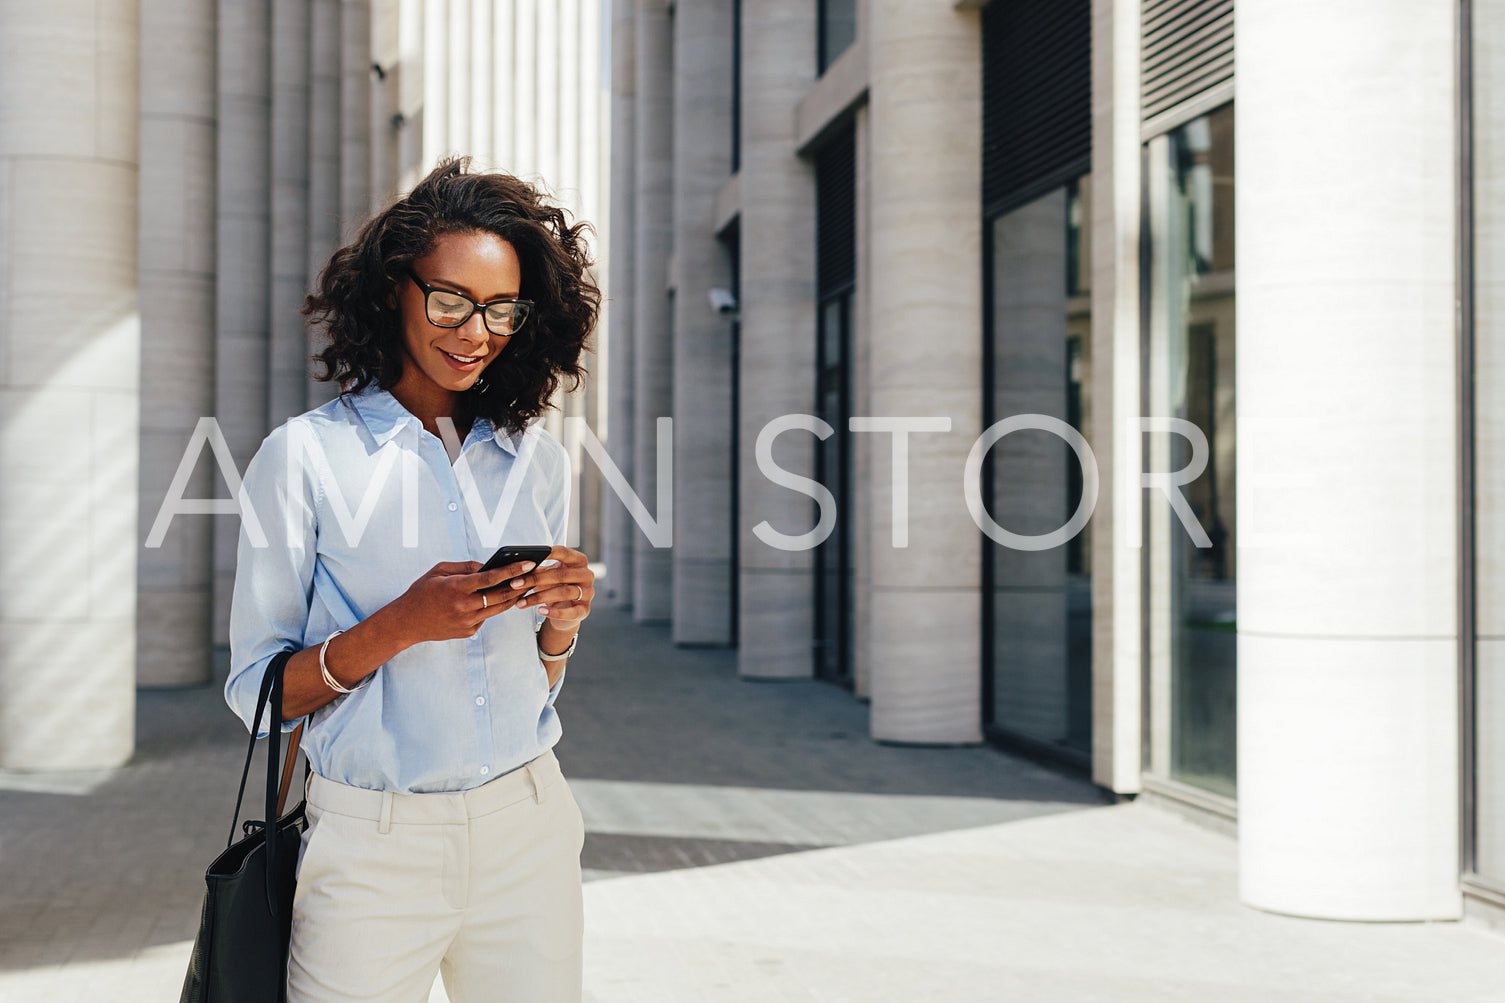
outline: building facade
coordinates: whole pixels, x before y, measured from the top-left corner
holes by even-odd
[[[1077,767],[1113,793],[1153,799],[1238,835],[1243,901],[1275,912],[1358,921],[1497,917],[1505,901],[1505,742],[1494,596],[1500,585],[1502,323],[1494,268],[1502,216],[1495,144],[1505,132],[1505,5],[1495,0],[1235,4],[1234,0],[615,0],[612,17],[613,255],[609,452],[644,500],[672,501],[673,545],[658,543],[608,494],[602,510],[608,593],[642,621],[668,621],[679,643],[734,645],[747,678],[826,677],[869,702],[875,740],[951,744],[988,740]]]
[[[314,380],[310,356],[322,347],[298,316],[306,291],[331,254],[367,216],[451,154],[542,182],[568,211],[607,232],[606,25],[599,0],[125,0],[108,4],[0,5],[0,448],[0,769],[95,769],[123,763],[132,752],[136,687],[208,683],[215,644],[225,644],[239,521],[234,499],[241,472],[271,427],[332,397],[337,388]],[[592,540],[597,491],[589,464],[577,464],[575,539]],[[562,413],[594,420],[600,403],[592,382],[561,403]],[[167,497],[207,500],[188,515],[161,518]]]

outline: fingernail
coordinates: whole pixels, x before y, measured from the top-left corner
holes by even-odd
[[[522,567],[522,570],[526,572],[533,569],[535,565],[531,562],[525,562]]]
[[[518,578],[520,579],[515,579],[510,583],[512,588],[519,588],[523,587],[524,583],[524,579]]]
[[[547,615],[549,611],[547,607],[543,606],[538,607],[538,612],[542,614]]]

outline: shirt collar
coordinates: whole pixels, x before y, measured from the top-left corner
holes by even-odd
[[[396,436],[401,429],[410,425],[421,432],[422,422],[404,407],[389,391],[380,388],[373,382],[360,392],[346,395],[354,409],[363,422],[379,448]],[[518,455],[519,444],[527,432],[526,428],[513,435],[509,435],[482,416],[477,416],[475,421],[483,424],[482,431],[488,433],[500,448],[514,456]]]

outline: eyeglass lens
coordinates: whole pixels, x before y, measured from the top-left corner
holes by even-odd
[[[441,290],[432,290],[427,294],[426,305],[429,322],[442,327],[457,327],[465,323],[476,309],[476,304],[461,295]],[[485,326],[495,335],[510,335],[521,326],[527,315],[527,304],[516,302],[502,302],[487,306],[483,311]]]

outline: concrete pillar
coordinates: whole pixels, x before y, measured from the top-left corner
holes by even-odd
[[[516,17],[513,0],[494,0],[492,7],[493,29],[493,42],[489,56],[493,64],[492,136],[491,159],[497,168],[511,172],[515,171],[514,159],[514,107],[516,102],[515,65],[515,50],[518,44],[515,34]]]
[[[495,63],[492,57],[493,29],[493,5],[490,0],[471,0],[469,43],[470,95],[468,152],[477,158],[477,162],[489,169],[495,166],[492,157],[492,129],[495,123],[492,108],[496,90],[493,78]]]
[[[733,639],[732,476],[735,457],[727,455],[735,418],[728,408],[732,380],[731,322],[712,309],[710,289],[731,287],[730,257],[706,223],[714,216],[716,196],[730,175],[730,138],[726,120],[731,98],[731,7],[720,0],[679,0],[673,19],[673,217],[672,413],[675,419],[674,516],[675,541],[672,551],[672,637],[678,643],[726,645]]]
[[[511,163],[505,167],[512,173],[525,177],[535,174],[539,170],[537,154],[537,109],[538,67],[537,36],[539,15],[538,0],[514,0],[514,33],[511,39],[513,67],[511,98],[513,125]]]
[[[634,150],[636,90],[635,0],[612,0],[611,135],[614,155],[611,159],[611,230],[607,294],[610,308],[605,358],[609,390],[605,442],[610,458],[629,484],[635,484],[635,434],[634,329],[636,285],[635,157]],[[632,605],[634,538],[640,533],[626,507],[611,489],[602,487],[603,557],[606,566],[605,599],[618,608]]]
[[[872,107],[864,102],[855,109],[853,124],[855,152],[856,224],[855,228],[856,282],[853,298],[852,340],[849,349],[851,404],[853,414],[868,415],[875,413],[871,405],[872,350],[866,333],[871,315],[872,276],[871,215],[872,161]],[[875,546],[870,505],[854,504],[851,511],[852,533],[850,537],[853,611],[851,649],[853,693],[860,698],[871,700],[872,596],[872,554]],[[864,434],[851,443],[852,475],[855,485],[871,482],[875,445],[892,447]],[[866,5],[859,7],[859,38],[866,38]]]
[[[448,62],[449,40],[448,30],[449,0],[429,0],[422,5],[422,50],[423,54],[421,83],[422,105],[422,161],[415,182],[430,170],[440,158],[452,152],[450,138]]]
[[[549,178],[561,197],[576,213],[580,211],[580,198],[584,177],[580,160],[580,137],[584,123],[581,104],[581,77],[582,65],[596,49],[581,49],[579,31],[581,0],[566,0],[559,4],[557,33],[558,71],[557,141],[558,145],[557,178]]]
[[[536,61],[536,164],[534,169],[549,187],[558,186],[560,161],[559,141],[561,106],[560,95],[561,75],[559,7],[562,0],[546,0],[536,6],[536,33],[532,38]]]
[[[139,539],[147,539],[199,417],[215,414],[214,273],[215,268],[216,6],[213,0],[143,0],[141,7],[141,64],[139,282],[141,305],[141,401]],[[175,519],[160,546],[138,551],[137,683],[142,686],[199,684],[210,680],[213,570],[212,520],[192,515]],[[217,478],[212,464],[198,464],[184,493],[191,498],[213,497]]]
[[[554,53],[554,76],[541,81],[540,93],[551,92],[553,105],[549,118],[553,135],[554,162],[542,178],[556,203],[565,208],[572,218],[581,218],[581,192],[583,181],[578,157],[579,135],[581,126],[579,100],[581,64],[598,51],[594,48],[583,51],[578,47],[579,0],[561,0],[552,6],[554,21],[551,26],[540,25],[539,51]],[[572,463],[572,481],[571,485],[573,545],[590,552],[583,535],[586,492],[582,490],[583,467],[580,454],[573,442],[569,445]],[[564,417],[587,418],[589,383],[583,383],[572,392],[561,392],[556,402],[562,428]]]
[[[238,469],[243,471],[268,430],[268,334],[270,243],[270,20],[268,4],[254,0],[219,0],[217,178],[215,322],[216,352],[215,414]],[[227,643],[229,608],[235,570],[239,519],[214,516],[214,637],[217,644]],[[227,488],[218,486],[218,496],[228,497]]]
[[[1474,506],[1475,603],[1475,871],[1494,882],[1505,876],[1505,726],[1505,612],[1505,565],[1495,556],[1505,554],[1505,395],[1505,7],[1495,0],[1472,6],[1474,267],[1474,449],[1476,458]],[[1478,904],[1471,896],[1464,906],[1472,914]]]
[[[372,160],[374,149],[390,129],[390,123],[373,119],[374,74],[371,68],[373,61],[373,6],[365,0],[341,0],[339,23],[340,34],[339,49],[340,75],[339,86],[338,221],[337,242],[342,245],[350,240],[372,208]],[[385,14],[391,8],[381,4],[376,10]]]
[[[299,311],[306,293],[308,264],[309,215],[310,32],[311,16],[309,0],[272,0],[271,97],[271,159],[270,242],[269,368],[268,405],[271,426],[307,409],[308,341]]]
[[[870,378],[871,414],[883,418],[947,416],[951,431],[912,434],[908,462],[908,547],[892,547],[894,464],[875,462],[871,482],[856,484],[856,502],[871,505],[872,558],[870,663],[871,727],[874,738],[903,742],[974,742],[980,740],[980,532],[968,515],[962,477],[971,445],[981,433],[981,301],[979,216],[980,156],[980,28],[977,11],[891,0],[872,0],[868,15],[872,136]]]
[[[673,47],[671,15],[665,0],[638,0],[635,33],[636,102],[634,144],[636,194],[634,262],[635,277],[634,318],[634,489],[655,516],[658,494],[658,418],[672,416],[672,349],[668,260],[672,249]],[[633,534],[633,615],[636,622],[666,621],[672,613],[670,549],[657,549],[642,532]],[[675,546],[687,542],[676,538]]]
[[[375,0],[370,5],[370,60],[374,66],[370,71],[369,143],[369,209],[374,212],[396,190],[401,172],[400,136],[406,131],[402,125],[401,77],[409,70],[403,63],[400,50],[401,6],[397,0]],[[363,0],[352,0],[357,6],[365,7]]]
[[[429,117],[438,114],[427,101],[426,89],[428,84],[425,11],[423,0],[398,0],[399,19],[397,33],[398,60],[397,99],[401,125],[397,127],[398,167],[396,187],[403,191],[411,189],[432,166],[425,147]]]
[[[470,59],[470,0],[444,0],[448,5],[447,30],[448,34],[444,74],[447,93],[446,104],[448,117],[447,134],[447,151],[454,154],[469,154],[474,152],[470,145],[471,80]]]
[[[606,254],[606,241],[612,230],[610,204],[613,138],[612,107],[609,99],[612,79],[603,79],[601,71],[608,60],[603,59],[602,46],[612,47],[612,39],[603,37],[602,16],[611,10],[593,2],[583,2],[580,7],[577,43],[590,56],[579,61],[579,104],[578,169],[581,179],[580,206],[583,217],[592,222],[596,230],[594,242],[598,262],[603,274],[610,263]],[[624,144],[630,150],[630,142]]]
[[[1139,791],[1141,762],[1141,554],[1136,544],[1141,534],[1140,453],[1140,351],[1139,256],[1141,199],[1139,81],[1140,0],[1093,0],[1092,43],[1093,135],[1091,205],[1092,416],[1086,434],[1093,445],[1099,472],[1099,492],[1091,539],[1093,643],[1093,781],[1119,793]]]
[[[0,281],[0,508],[0,769],[47,770],[113,767],[129,758],[134,742],[140,341],[137,283],[139,9],[135,2],[34,4],[10,0],[0,3],[0,37],[7,41],[0,69]]]
[[[813,666],[814,594],[813,551],[774,549],[753,536],[751,527],[765,520],[778,531],[793,535],[811,528],[811,499],[770,482],[757,467],[754,448],[761,429],[781,415],[809,413],[814,403],[815,285],[815,184],[810,164],[795,155],[792,122],[795,108],[815,79],[815,6],[801,0],[772,0],[742,4],[742,66],[739,186],[745,211],[739,220],[741,344],[757,347],[740,355],[739,475],[738,670],[748,677],[810,676]],[[814,437],[796,432],[780,436],[775,456],[781,468],[814,477]]]
[[[1238,762],[1240,895],[1248,905],[1302,916],[1354,920],[1427,920],[1459,917],[1457,602],[1454,323],[1454,4],[1446,0],[1339,0],[1316,8],[1286,0],[1240,7],[1236,163],[1238,471]]]
[[[578,154],[579,204],[582,217],[593,225],[592,254],[596,261],[595,278],[604,294],[611,282],[610,261],[606,251],[613,237],[606,183],[610,170],[610,114],[602,97],[602,4],[588,0],[579,3],[578,21],[571,45],[578,46],[579,102]],[[588,363],[592,373],[582,392],[583,414],[604,442],[608,378],[605,361],[610,350],[607,332],[611,323],[612,304],[603,300],[594,341],[595,351]],[[598,561],[604,554],[602,535],[602,478],[599,468],[577,452],[574,457],[580,498],[581,546]]]
[[[341,95],[344,69],[341,18],[343,0],[312,0],[310,8],[310,79],[307,142],[308,153],[306,272],[304,291],[313,287],[319,274],[341,242],[341,131],[345,118]],[[312,407],[332,399],[338,392],[337,384],[314,381],[315,366],[305,361],[305,407]],[[327,345],[325,336],[305,329],[304,360]],[[360,125],[364,127],[364,115],[360,116]]]

